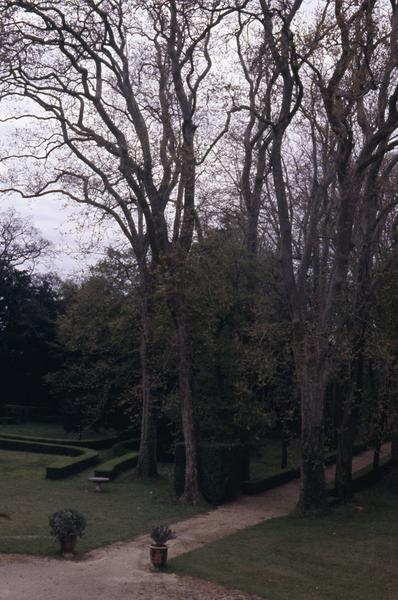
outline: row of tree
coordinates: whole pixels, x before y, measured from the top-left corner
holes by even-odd
[[[66,430],[82,433],[84,429],[133,428],[136,436],[141,423],[140,338],[140,284],[133,255],[109,250],[106,258],[93,267],[83,281],[62,281],[53,276],[38,276],[9,264],[3,266],[0,288],[2,329],[0,352],[3,375],[3,403],[28,406],[35,417],[59,414]],[[299,396],[292,355],[292,330],[276,256],[260,252],[256,257],[242,248],[242,240],[236,230],[209,230],[202,242],[194,244],[187,264],[186,279],[190,349],[193,368],[191,381],[198,439],[246,443],[256,449],[270,434],[281,439],[281,466],[286,468],[289,442],[300,431]],[[374,448],[376,466],[381,443],[396,432],[397,369],[395,364],[397,320],[393,308],[398,291],[398,271],[390,269],[393,256],[388,254],[372,280],[372,315],[364,337],[361,378],[361,405],[355,405],[356,417],[352,435],[371,442]],[[178,404],[178,354],[173,333],[173,325],[162,291],[158,289],[156,306],[150,325],[148,363],[153,374],[152,389],[156,421],[153,433],[158,459],[170,455],[181,431]],[[348,336],[340,340],[339,359],[329,381],[326,397],[325,441],[327,450],[336,450],[349,383],[349,340]],[[4,215],[0,222],[13,218],[15,232],[23,222],[14,215]],[[337,472],[336,482],[342,495],[347,493]]]
[[[198,461],[190,329],[189,268],[198,242],[206,241],[210,230],[226,221],[241,229],[240,241],[251,255],[278,257],[278,274],[282,282],[290,332],[289,338],[301,407],[302,465],[301,509],[305,512],[322,511],[327,503],[323,461],[326,399],[334,376],[344,379],[338,422],[338,477],[341,493],[349,493],[352,443],[364,394],[366,376],[376,393],[390,395],[392,375],[377,382],[374,367],[368,369],[368,332],[376,330],[370,289],[393,254],[396,231],[396,202],[398,103],[398,5],[396,0],[327,0],[311,14],[303,0],[204,0],[189,2],[146,0],[105,0],[101,2],[58,0],[1,0],[1,97],[9,119],[30,118],[31,128],[20,133],[23,150],[10,152],[3,159],[12,176],[4,188],[31,198],[56,193],[87,206],[116,222],[133,252],[140,292],[140,360],[142,405],[140,469],[147,474],[155,472],[154,420],[157,406],[157,375],[151,363],[152,329],[158,302],[167,305],[175,331],[180,412],[186,451],[185,501],[198,501]]]

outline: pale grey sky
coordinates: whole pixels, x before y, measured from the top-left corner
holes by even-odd
[[[29,218],[30,222],[38,229],[42,236],[53,243],[54,255],[41,261],[39,267],[39,271],[55,271],[62,277],[78,276],[87,271],[89,265],[95,263],[102,257],[107,246],[119,241],[117,234],[110,224],[99,226],[93,222],[89,222],[85,216],[79,215],[78,206],[66,206],[64,201],[56,197],[51,197],[28,200],[14,195],[7,194],[0,197],[0,212],[9,208],[14,208],[21,216]]]
[[[21,216],[29,217],[32,223],[44,237],[53,243],[55,254],[51,261],[45,260],[41,266],[41,270],[55,270],[63,277],[82,274],[92,264],[101,258],[106,247],[121,240],[115,229],[110,223],[99,227],[87,216],[79,216],[79,207],[75,205],[65,206],[65,202],[62,198],[52,197],[46,197],[28,200],[15,195],[8,194],[0,196],[0,211],[10,207],[14,207]],[[0,124],[0,137],[3,147],[9,142],[14,126],[10,123]],[[303,8],[305,12],[311,12],[317,5],[322,7],[322,0],[304,0]],[[90,253],[86,250],[91,245]],[[86,252],[82,252],[83,246]]]

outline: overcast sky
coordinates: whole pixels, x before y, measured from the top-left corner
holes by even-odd
[[[0,199],[0,211],[13,206],[21,216],[29,217],[32,223],[44,237],[53,243],[55,255],[50,261],[45,261],[40,267],[42,271],[51,270],[58,272],[61,277],[80,275],[87,270],[89,265],[94,263],[102,257],[106,247],[116,244],[121,239],[114,227],[109,223],[102,227],[95,226],[94,221],[86,216],[79,218],[79,207],[75,205],[66,207],[65,200],[55,197],[50,197],[28,200],[15,195],[2,195]],[[3,146],[7,144],[7,139],[12,131],[13,125],[0,123],[0,138]],[[304,0],[304,13],[311,10],[320,3],[316,0]]]
[[[41,272],[55,271],[62,277],[80,276],[87,271],[89,265],[98,261],[104,254],[105,248],[119,241],[116,231],[110,224],[100,225],[88,220],[86,216],[79,214],[78,207],[74,206],[66,207],[64,201],[56,197],[51,197],[29,200],[13,195],[4,195],[0,202],[0,210],[3,211],[11,207],[17,210],[20,215],[28,218],[44,237],[52,242],[55,255],[42,261],[39,268]]]

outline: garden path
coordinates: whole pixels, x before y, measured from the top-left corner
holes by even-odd
[[[154,572],[148,563],[148,536],[142,536],[131,541],[118,543],[89,553],[80,559],[68,561],[60,559],[13,555],[0,555],[0,600],[218,600],[256,600],[255,596],[223,588],[210,583],[165,572]],[[177,539],[170,543],[170,557],[178,555],[265,520],[288,514],[296,505],[300,482],[296,480],[277,488],[252,497],[242,496],[237,500],[211,511],[175,524],[173,528],[177,534]],[[356,456],[353,461],[353,469],[357,471],[372,461],[372,453],[368,451]],[[327,469],[327,479],[332,479],[334,472],[334,466]],[[390,452],[389,444],[382,448],[382,456]]]

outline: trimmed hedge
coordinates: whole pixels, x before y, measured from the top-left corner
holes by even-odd
[[[280,486],[300,477],[300,468],[294,468],[288,470],[278,471],[266,478],[262,479],[259,478],[242,482],[241,489],[242,493],[246,495],[253,495],[264,492],[270,489]]]
[[[352,483],[354,492],[359,491],[368,486],[373,484],[377,481],[389,471],[393,466],[392,462],[391,457],[380,458],[380,464],[377,470],[373,469],[373,465],[369,465],[358,471],[353,474],[353,479]]]
[[[391,457],[385,457],[380,459],[380,464],[378,468],[374,469],[372,464],[370,464],[357,471],[353,472],[352,477],[352,491],[357,492],[372,485],[382,478],[393,466],[393,463]],[[331,481],[328,486],[328,494],[332,499],[332,503],[337,503],[341,500],[336,495],[336,490],[334,485]]]
[[[62,479],[79,472],[91,466],[96,465],[99,461],[98,453],[94,450],[88,449],[77,449],[81,451],[81,455],[73,458],[65,459],[64,464],[58,466],[46,468],[46,478],[51,480]]]
[[[46,479],[61,479],[73,474],[77,473],[90,466],[97,464],[99,460],[98,453],[92,450],[78,447],[64,446],[33,441],[11,439],[0,437],[0,448],[7,450],[57,455],[65,456],[65,459],[61,465],[46,468]]]
[[[98,468],[94,471],[96,477],[107,477],[113,479],[121,472],[127,470],[136,466],[138,461],[138,452],[131,452],[115,458],[104,463]]]
[[[88,448],[98,450],[111,448],[118,442],[127,439],[131,434],[127,433],[117,436],[107,436],[94,440],[80,439],[82,440],[71,440],[59,438],[49,438],[32,436],[21,434],[0,433],[0,437],[12,440],[20,440],[30,442],[45,443],[56,445],[75,447],[80,448]]]
[[[254,495],[282,485],[300,477],[300,467],[296,467],[288,470],[280,470],[269,476],[263,479],[259,478],[242,482],[241,489],[242,493],[246,495]],[[329,466],[336,463],[337,456],[336,452],[326,455],[324,462],[326,466]],[[353,455],[360,454],[368,448],[366,443],[355,444],[353,448]]]
[[[131,451],[138,451],[139,447],[140,439],[134,439],[128,440],[120,441],[112,446],[112,452],[115,457],[121,456]]]
[[[201,491],[204,497],[210,504],[218,505],[234,498],[239,494],[242,481],[247,477],[249,469],[249,448],[241,444],[215,443],[208,442],[199,444],[199,478]],[[178,497],[182,495],[185,487],[185,443],[177,443],[175,450],[175,491]]]

